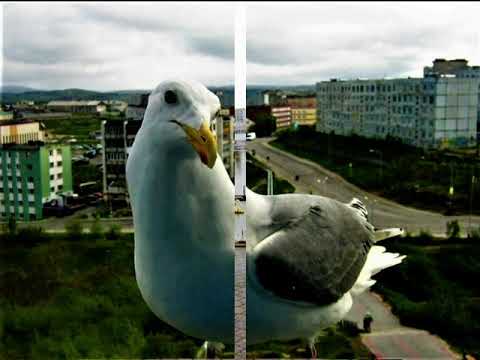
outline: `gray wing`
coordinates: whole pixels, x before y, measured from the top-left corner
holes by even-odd
[[[255,273],[260,284],[267,290],[282,298],[322,305],[333,303],[352,288],[365,262],[374,238],[374,228],[368,223],[366,210],[361,202],[355,199],[349,204],[344,204],[332,199],[316,196],[287,195],[272,197],[271,225],[276,230],[258,244],[253,250],[255,265]]]

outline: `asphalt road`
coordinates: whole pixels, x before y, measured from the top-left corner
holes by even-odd
[[[434,234],[445,235],[447,222],[455,219],[459,221],[462,230],[469,230],[469,216],[446,216],[442,214],[408,207],[367,192],[348,182],[338,175],[313,162],[300,158],[266,144],[272,139],[264,138],[247,143],[247,151],[255,150],[255,157],[265,163],[274,171],[276,175],[290,181],[296,188],[296,192],[309,193],[326,196],[344,202],[350,202],[353,197],[360,199],[366,206],[369,213],[370,221],[378,228],[401,227],[412,233],[427,230]],[[480,224],[480,216],[471,216],[471,228],[478,228]],[[299,180],[295,181],[295,175],[299,175]]]

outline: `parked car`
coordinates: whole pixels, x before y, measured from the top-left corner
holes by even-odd
[[[249,132],[251,133],[247,133],[246,139],[247,141],[251,141],[255,139],[256,139],[256,133],[254,132]]]

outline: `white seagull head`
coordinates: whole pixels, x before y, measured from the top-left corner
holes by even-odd
[[[217,96],[210,91],[203,85],[193,81],[174,80],[161,82],[150,95],[144,119],[145,124],[150,130],[157,134],[161,133],[163,138],[167,137],[172,140],[186,140],[191,144],[204,164],[210,168],[214,166],[217,155],[217,144],[216,137],[210,130],[211,121],[217,116],[220,109],[220,102]]]

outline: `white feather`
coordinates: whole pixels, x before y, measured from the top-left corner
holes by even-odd
[[[359,295],[377,282],[370,278],[379,272],[387,268],[401,263],[406,256],[405,255],[401,256],[397,253],[392,253],[386,252],[386,248],[382,246],[373,246],[368,253],[367,259],[354,285],[350,291],[354,295]]]

